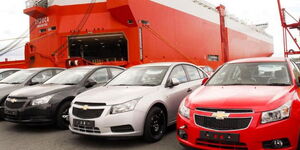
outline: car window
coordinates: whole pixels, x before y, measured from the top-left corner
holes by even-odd
[[[21,84],[25,82],[27,80],[38,71],[36,70],[21,70],[23,71],[19,71],[6,78],[2,80],[1,79],[1,83],[10,84]]]
[[[7,77],[16,72],[18,70],[12,70],[10,71],[5,71],[1,73],[0,74],[0,80],[2,80]]]
[[[287,86],[291,84],[291,82],[287,65],[285,62],[267,62],[265,63],[237,63],[227,64],[222,67],[209,81],[207,85],[219,86],[238,85],[257,85],[280,86]]]
[[[205,72],[209,72],[209,68],[208,67],[204,67],[204,70]]]
[[[110,68],[110,70],[112,74],[113,78],[114,77],[124,71],[122,69],[114,68]]]
[[[197,68],[189,65],[184,65],[185,70],[186,68],[187,73],[190,78],[191,81],[200,79],[200,76],[198,71]]]
[[[200,75],[201,80],[202,79],[207,77],[206,74],[202,71],[203,70],[197,69]]]
[[[181,83],[189,81],[187,79],[187,77],[184,70],[182,66],[180,65],[181,66],[176,66],[172,71],[170,75],[169,79],[175,78],[179,80],[180,82]]]
[[[55,72],[54,73],[55,75],[60,73],[65,70],[61,69],[57,69],[53,71]]]
[[[65,70],[58,74],[53,77],[43,84],[53,84],[70,85],[75,85],[81,82],[86,75],[91,71],[91,69],[85,68],[73,68]]]
[[[108,81],[109,79],[108,73],[106,68],[101,68],[103,69],[100,69],[96,71],[90,76],[88,80],[94,81],[98,83],[104,83]]]
[[[123,72],[111,81],[108,85],[109,86],[157,86],[161,84],[164,78],[167,71],[168,71],[169,67],[161,66],[145,66],[141,67],[134,67],[127,70]]]
[[[47,71],[43,71],[39,73],[35,76],[32,78],[31,82],[34,83],[43,83],[55,75],[55,74],[54,70],[45,70]]]
[[[300,72],[298,66],[292,61],[291,60],[292,66],[292,70],[295,78],[298,83],[299,83]]]

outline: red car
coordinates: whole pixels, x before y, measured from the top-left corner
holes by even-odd
[[[300,117],[300,100],[299,96],[300,92],[300,71],[294,62],[287,58],[252,58],[233,61],[225,64],[207,81],[190,95],[184,99],[180,106],[177,121],[177,138],[181,144],[187,147],[210,150],[218,149],[253,150],[275,149],[294,150],[299,149]]]

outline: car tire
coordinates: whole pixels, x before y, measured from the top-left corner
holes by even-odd
[[[4,115],[5,117],[4,112],[4,105],[5,101],[4,100],[0,102],[0,107],[2,107],[2,109],[0,109],[0,120],[4,120]]]
[[[69,123],[68,117],[65,116],[68,115],[68,111],[71,105],[71,102],[67,101],[67,102],[62,103],[59,107],[56,114],[56,126],[60,129],[64,130],[68,129]]]
[[[160,107],[156,107],[151,108],[147,115],[145,122],[144,129],[144,134],[143,136],[145,141],[150,142],[156,142],[160,140],[161,140],[165,133],[167,128],[167,120],[166,113]]]

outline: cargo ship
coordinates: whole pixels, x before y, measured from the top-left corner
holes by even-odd
[[[253,25],[249,25],[238,19],[227,14],[224,6],[221,5],[217,7],[203,0],[28,0],[24,13],[30,16],[30,40],[26,45],[24,49],[25,60],[19,61],[8,61],[0,63],[0,67],[18,67],[23,68],[53,66],[70,68],[74,66],[103,64],[108,65],[117,65],[127,67],[139,64],[154,62],[175,61],[181,61],[190,62],[199,65],[208,65],[215,68],[228,61],[240,58],[271,56],[273,53],[273,38],[258,26]]]

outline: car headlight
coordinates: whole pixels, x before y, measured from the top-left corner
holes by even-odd
[[[132,111],[134,110],[136,105],[137,105],[138,101],[143,97],[132,100],[129,101],[121,104],[113,105],[111,108],[110,114],[115,114],[127,112]]]
[[[183,103],[182,101],[179,107],[179,114],[184,117],[188,119],[190,118],[190,109],[188,107],[187,108],[185,103],[186,101],[184,98]]]
[[[54,95],[51,95],[47,96],[33,100],[32,100],[31,104],[32,106],[45,104],[49,102],[50,100]]]
[[[265,112],[262,113],[261,122],[263,124],[271,122],[279,121],[284,119],[289,118],[291,109],[292,101],[290,101],[286,103],[280,107],[274,110]]]

